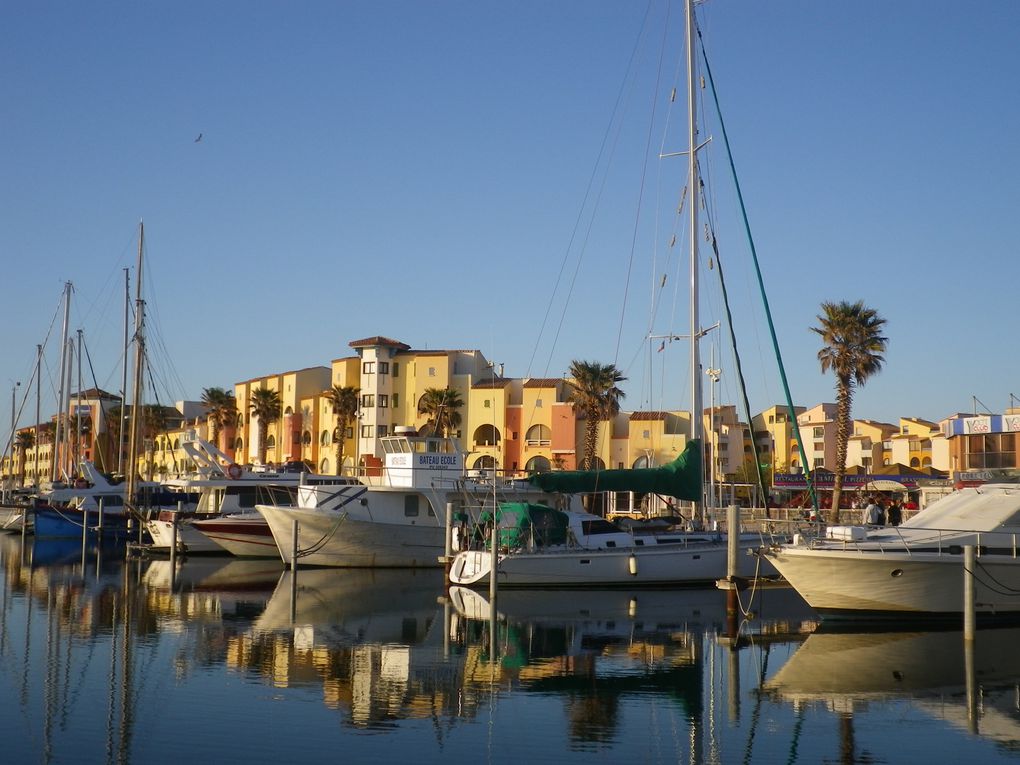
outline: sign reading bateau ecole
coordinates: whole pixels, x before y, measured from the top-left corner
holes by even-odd
[[[386,472],[390,485],[399,487],[416,488],[429,488],[432,482],[437,476],[449,479],[460,477],[463,472],[463,456],[458,453],[424,452],[400,452],[387,454],[385,460]]]
[[[912,475],[879,475],[865,474],[844,476],[843,487],[848,490],[895,490],[894,483],[906,490],[914,490],[923,486],[935,486],[952,485],[952,480]],[[803,490],[808,487],[804,474],[785,474],[777,473],[774,477],[774,487],[780,489]],[[811,478],[816,489],[833,489],[835,477],[833,473],[817,472]],[[888,489],[878,488],[881,486],[891,487]]]

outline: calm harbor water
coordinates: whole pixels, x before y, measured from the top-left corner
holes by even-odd
[[[492,608],[485,593],[455,590],[444,596],[441,572],[301,570],[295,583],[279,562],[195,558],[180,562],[172,582],[169,560],[124,560],[113,552],[82,557],[78,544],[46,545],[12,536],[0,538],[0,761],[5,763],[354,762],[507,762],[802,763],[1017,762],[1020,758],[1020,628],[981,631],[969,657],[960,632],[829,633],[792,590],[772,588],[755,594],[745,619],[750,593],[728,614],[726,594],[717,590],[549,592],[506,591]]]

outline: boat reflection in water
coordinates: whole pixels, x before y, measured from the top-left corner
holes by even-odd
[[[811,635],[776,674],[762,686],[762,693],[801,709],[815,704],[840,713],[846,723],[876,707],[903,700],[919,712],[1013,752],[1020,748],[1020,656],[1015,648],[1020,642],[1020,627],[979,630],[973,641],[964,641],[962,631],[856,633],[820,632]]]

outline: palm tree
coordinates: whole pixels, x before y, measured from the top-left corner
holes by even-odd
[[[25,476],[27,465],[27,451],[35,445],[35,433],[31,430],[23,430],[18,432],[15,443],[15,447],[21,454],[21,458],[19,476],[21,486],[25,486]]]
[[[250,409],[253,416],[257,418],[259,443],[258,452],[259,462],[265,465],[267,432],[269,425],[279,419],[281,415],[282,403],[279,392],[271,389],[256,389],[251,393]]]
[[[211,430],[211,440],[216,447],[220,449],[220,432],[222,428],[228,427],[236,423],[236,400],[233,393],[219,387],[203,388],[202,402],[207,408],[207,415]]]
[[[882,368],[887,340],[881,333],[886,321],[873,309],[866,307],[861,300],[854,303],[843,301],[838,303],[822,302],[822,314],[816,317],[820,325],[810,328],[822,338],[823,345],[817,355],[823,374],[831,369],[836,378],[837,409],[836,461],[832,501],[832,521],[838,523],[840,498],[845,473],[848,444],[851,428],[851,412],[854,389],[861,386]]]
[[[567,399],[573,401],[578,412],[585,418],[584,457],[582,469],[591,469],[595,463],[599,422],[610,420],[620,411],[620,402],[624,397],[624,392],[616,385],[626,380],[614,364],[605,364],[575,360],[571,364],[569,372],[572,379],[568,382],[571,388]]]
[[[360,388],[352,386],[343,386],[335,385],[324,394],[332,406],[336,421],[336,429],[333,435],[333,439],[336,446],[336,474],[341,475],[343,462],[346,431],[358,413]]]
[[[463,399],[457,390],[447,387],[442,389],[438,388],[427,388],[419,400],[417,409],[419,414],[427,416],[428,420],[421,430],[427,432],[447,436],[451,430],[461,423],[461,415],[459,411],[464,405]]]

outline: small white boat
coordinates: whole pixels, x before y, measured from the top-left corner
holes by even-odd
[[[199,533],[223,550],[238,558],[280,558],[280,554],[268,523],[261,514],[254,510],[250,512],[221,515],[192,521],[191,526],[193,530]]]
[[[534,505],[501,505],[497,520],[500,526],[500,551],[497,562],[498,587],[573,587],[683,585],[709,583],[726,578],[728,574],[728,542],[726,536],[717,532],[683,532],[634,535],[595,515],[576,511],[565,512]],[[491,548],[459,551],[451,567],[450,580],[452,584],[477,587],[488,583],[492,564]],[[742,534],[739,546],[738,575],[742,577],[774,575],[776,571],[751,553],[764,545],[764,540],[757,534]]]
[[[962,619],[964,603],[964,547],[976,546],[975,609],[980,618],[1020,614],[1020,484],[990,484],[962,489],[934,503],[898,527],[835,526],[827,528],[823,538],[796,537],[793,543],[770,548],[766,554],[781,574],[824,619],[888,620],[905,618]]]

